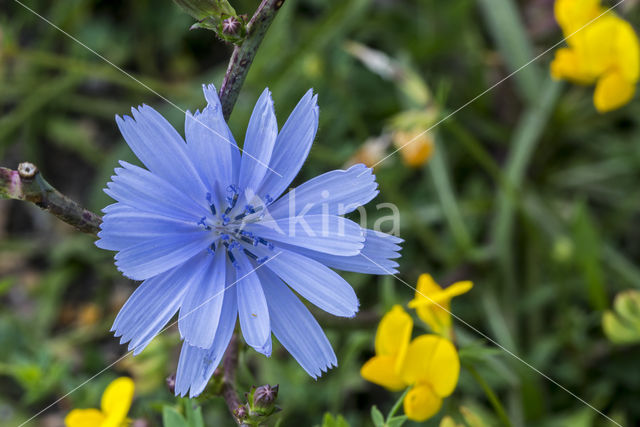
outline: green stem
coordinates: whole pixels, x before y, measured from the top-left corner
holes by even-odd
[[[388,422],[395,414],[397,412],[403,401],[406,396],[411,388],[412,387],[407,387],[391,409],[387,416],[386,422]]]
[[[235,47],[225,76],[220,89],[220,96],[224,117],[228,120],[238,97],[240,89],[244,82],[247,74],[259,47],[267,31],[277,12],[283,4],[285,0],[263,0],[248,24],[247,29],[247,38],[243,41],[241,45]]]
[[[469,365],[465,365],[465,367],[470,373],[481,387],[489,400],[502,424],[508,427],[511,427],[512,425],[502,404],[489,385],[480,375],[475,368]]]

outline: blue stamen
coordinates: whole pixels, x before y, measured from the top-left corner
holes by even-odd
[[[211,211],[214,216],[216,215],[216,211],[215,206],[212,201],[212,197],[211,193],[207,193],[206,198],[209,205]]]
[[[269,194],[266,194],[264,197],[265,204],[271,204],[269,203],[273,202],[273,198],[271,198]]]
[[[243,252],[248,256],[254,260],[256,260],[259,258],[256,255],[246,249],[243,249]]]
[[[231,238],[230,237],[228,234],[221,234],[220,237],[224,242],[229,242]],[[229,244],[225,243],[225,247],[226,246]]]
[[[197,225],[201,225],[206,230],[211,230],[211,227],[205,223],[206,217],[202,217],[197,223]]]
[[[215,255],[215,243],[213,243],[207,248],[207,252],[212,255]]]
[[[255,261],[259,264],[262,264],[267,261],[269,257],[267,256],[265,256],[263,257],[259,258]]]
[[[266,246],[271,250],[275,249],[274,248],[274,245],[271,243],[267,241],[263,238],[259,238],[261,237],[257,238],[258,242]]]
[[[239,196],[239,192],[237,187],[235,185],[231,185],[227,188],[227,192],[232,193],[231,197],[227,196],[226,199],[229,204],[229,207],[225,210],[225,214],[227,214],[234,208]]]
[[[231,220],[229,216],[225,213],[226,214],[222,214],[221,217],[223,221],[223,225],[225,225],[226,226]]]

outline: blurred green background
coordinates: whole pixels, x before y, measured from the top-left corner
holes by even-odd
[[[591,102],[592,89],[550,81],[548,67],[552,50],[437,126],[432,133],[436,143],[434,156],[422,168],[407,167],[398,153],[375,168],[382,193],[368,208],[370,227],[376,219],[376,203],[394,202],[401,212],[400,234],[405,240],[399,276],[414,287],[419,273],[430,272],[443,286],[463,278],[474,281],[474,290],[454,300],[452,312],[625,426],[640,424],[640,347],[614,344],[602,332],[601,317],[619,291],[640,288],[640,228],[634,226],[640,217],[640,100],[610,114],[598,115]],[[552,0],[413,0],[287,0],[269,31],[251,69],[229,124],[240,141],[253,105],[265,85],[272,90],[280,125],[309,86],[319,94],[320,126],[314,147],[296,183],[348,163],[368,139],[392,132],[397,114],[426,107],[414,96],[429,87],[440,118],[447,116],[562,39],[553,17]],[[121,277],[112,264],[112,254],[95,248],[92,237],[81,234],[33,206],[13,201],[0,201],[0,425],[15,426],[106,367],[127,351],[108,331],[116,313],[137,284]],[[110,202],[102,191],[118,159],[133,159],[113,119],[141,102],[152,105],[182,131],[185,115],[13,1],[0,0],[0,164],[14,169],[21,160],[35,162],[52,185],[96,212]],[[68,0],[55,2],[36,0],[27,5],[182,108],[202,108],[201,83],[220,84],[232,49],[206,30],[187,31],[193,20],[169,0]],[[242,353],[238,389],[247,390],[252,384],[279,383],[281,412],[273,419],[283,426],[321,425],[324,413],[342,414],[352,426],[372,426],[369,413],[374,403],[386,413],[399,396],[360,379],[359,368],[372,355],[376,322],[394,303],[407,304],[414,292],[395,278],[345,274],[361,299],[361,313],[352,320],[332,318],[314,310],[338,354],[339,366],[315,382],[278,346],[269,360],[252,351]],[[595,426],[611,424],[588,407],[514,358],[500,352],[463,324],[455,323],[463,364],[474,368],[503,403],[514,426]],[[97,407],[104,387],[118,375],[132,375],[138,392],[129,416],[158,427],[163,405],[179,404],[166,388],[164,378],[175,371],[179,346],[175,327],[158,338],[138,358],[125,358],[32,421],[30,425],[59,426],[70,408]],[[436,425],[446,413],[459,419],[462,405],[492,426],[499,421],[480,383],[464,368],[457,389],[437,416],[424,425]],[[396,67],[419,82],[417,92],[407,85],[407,79],[381,75],[352,54],[349,42],[357,42],[390,57]],[[202,403],[206,425],[233,425],[221,398]],[[618,11],[635,26],[640,26],[640,10],[635,0],[627,0]],[[231,1],[238,12],[252,14],[258,1]]]

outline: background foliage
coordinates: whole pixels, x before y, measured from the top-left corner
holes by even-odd
[[[474,290],[452,303],[455,314],[620,422],[629,426],[640,422],[638,345],[614,345],[602,334],[601,317],[619,291],[640,287],[640,229],[633,227],[640,211],[640,101],[615,112],[598,116],[591,102],[591,89],[560,84],[549,79],[550,52],[437,126],[435,156],[423,168],[408,168],[396,154],[375,169],[382,192],[369,208],[369,225],[376,219],[375,203],[394,202],[401,211],[401,235],[405,240],[400,277],[413,286],[420,272],[429,272],[443,285],[463,278],[475,281]],[[253,104],[266,84],[272,89],[280,124],[309,86],[319,93],[320,123],[318,137],[298,182],[347,163],[364,141],[389,129],[391,116],[414,107],[396,81],[382,78],[349,53],[346,43],[353,40],[391,56],[430,87],[443,116],[457,109],[561,39],[552,16],[552,1],[470,0],[440,1],[430,0],[287,0],[269,31],[251,70],[229,125],[240,140]],[[136,285],[116,272],[109,253],[93,247],[92,240],[32,206],[3,200],[0,211],[0,425],[16,425],[103,369],[126,351],[108,331],[116,313]],[[0,157],[2,165],[14,168],[19,161],[33,161],[55,187],[96,211],[109,203],[102,190],[118,159],[134,160],[115,127],[114,117],[143,102],[154,106],[180,129],[185,115],[11,0],[2,0],[0,16]],[[36,0],[29,6],[184,109],[202,108],[201,83],[221,83],[231,49],[205,30],[187,31],[193,20],[169,1],[69,0],[54,2]],[[276,349],[270,360],[250,351],[242,354],[239,376],[241,390],[255,383],[280,383],[281,425],[337,425],[339,413],[353,426],[371,425],[370,408],[375,404],[386,413],[398,396],[360,379],[359,368],[373,352],[373,339],[378,318],[395,303],[406,304],[414,292],[395,278],[347,274],[361,299],[361,313],[350,321],[317,314],[338,354],[339,367],[313,382],[286,352]],[[458,322],[456,330],[464,365],[472,366],[503,402],[514,425],[605,425],[605,419],[507,354],[491,351],[482,338]],[[32,425],[57,426],[71,407],[95,407],[106,384],[120,374],[133,375],[138,392],[130,416],[161,426],[163,405],[181,406],[163,384],[176,367],[178,334],[171,328],[137,358],[124,359],[35,420]],[[498,422],[479,382],[464,369],[457,390],[429,425],[436,425],[443,414],[460,419],[460,405],[470,409],[490,425]],[[232,422],[220,398],[202,406],[206,425],[226,425]],[[620,12],[635,25],[640,25],[640,7],[628,0]],[[258,1],[234,0],[236,11],[251,14]]]

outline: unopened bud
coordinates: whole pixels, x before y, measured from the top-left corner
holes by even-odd
[[[241,421],[245,419],[247,417],[248,413],[247,408],[243,405],[244,406],[239,406],[239,407],[235,409],[234,413],[237,419]]]
[[[237,35],[241,25],[240,21],[234,17],[230,17],[225,19],[224,18],[222,25],[223,33],[227,35]]]
[[[176,378],[176,374],[172,374],[166,378],[166,383],[169,391],[173,394],[175,393]]]
[[[266,412],[270,412],[274,409],[274,405],[277,398],[279,385],[271,386],[267,384],[259,387],[254,390],[253,395],[253,406],[254,410]]]

